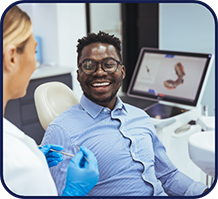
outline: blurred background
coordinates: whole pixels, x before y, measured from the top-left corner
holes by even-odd
[[[69,3],[23,3],[18,5],[30,15],[34,29],[34,35],[40,37],[41,41],[41,64],[56,65],[60,67],[68,67],[72,68],[73,88],[74,92],[80,97],[82,92],[76,78],[77,61],[76,59],[77,55],[76,50],[77,40],[87,35],[88,31],[97,33],[100,30],[113,34],[122,40],[122,50],[123,62],[127,70],[127,74],[122,87],[122,92],[126,92],[141,48],[148,47],[170,50],[207,53],[215,53],[215,25],[213,16],[209,9],[202,5],[197,3]],[[202,100],[202,104],[208,104],[208,115],[215,115],[215,67],[213,65],[207,86]]]

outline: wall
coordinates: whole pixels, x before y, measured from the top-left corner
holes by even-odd
[[[90,28],[91,32],[97,33],[100,31],[98,30],[104,31],[108,33],[113,34],[117,37],[122,40],[121,21],[121,12],[120,3],[90,3]]]
[[[23,4],[18,4],[21,9],[27,12],[27,13],[30,17],[33,25],[33,32],[35,36],[40,36],[42,40],[42,58],[43,62],[49,63],[52,62],[59,63],[58,43],[56,41],[58,40],[57,29],[58,29],[56,21],[57,21],[57,17],[56,6],[55,4],[48,4],[30,3],[32,4],[26,3],[21,3]]]
[[[160,26],[159,39],[159,49],[173,50],[206,53],[215,53],[215,25],[213,16],[209,10],[204,6],[200,4],[196,3],[160,3],[160,21],[159,28]],[[208,113],[211,117],[215,115],[215,64],[213,64],[209,77],[202,100],[202,105],[208,105]]]
[[[31,18],[33,25],[33,34],[42,37],[42,63],[54,63],[61,67],[68,67],[72,68],[73,82],[73,89],[77,96],[80,98],[82,94],[82,91],[78,82],[76,78],[77,62],[77,58],[76,47],[78,39],[86,35],[85,3],[57,3],[59,4],[51,3],[23,3],[18,6],[28,13]]]
[[[60,66],[72,67],[73,69],[72,76],[73,74],[73,89],[76,95],[80,98],[82,95],[82,91],[80,86],[76,78],[77,76],[76,69],[77,71],[77,54],[76,50],[77,40],[82,37],[86,36],[86,21],[85,4],[83,3],[76,3],[66,4],[62,3],[64,4],[57,4],[57,15],[58,35],[59,57],[59,62]]]

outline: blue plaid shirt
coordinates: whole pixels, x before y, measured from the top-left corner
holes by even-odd
[[[88,196],[156,196],[177,195],[181,196],[186,195],[201,195],[207,187],[199,182],[195,182],[191,179],[182,173],[175,167],[166,154],[165,149],[155,132],[154,126],[151,122],[150,117],[142,110],[124,103],[117,96],[117,102],[115,107],[112,111],[109,109],[96,104],[91,101],[83,95],[79,104],[72,107],[57,117],[48,127],[42,142],[42,145],[49,143],[52,144],[58,144],[64,146],[64,151],[75,154],[77,150],[76,146],[84,145],[94,153],[98,161],[100,176],[99,183],[89,192]],[[58,190],[60,196],[65,185],[66,174],[68,165],[71,157],[64,156],[64,160],[57,166],[50,169]]]

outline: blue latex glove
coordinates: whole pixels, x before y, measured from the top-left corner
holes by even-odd
[[[39,147],[39,148],[44,154],[46,158],[49,168],[54,166],[58,165],[59,162],[63,161],[63,159],[62,154],[57,152],[51,151],[49,150],[52,149],[59,151],[63,150],[63,147],[59,145],[54,145],[48,144],[46,145],[42,146],[44,147]]]
[[[99,174],[97,161],[94,155],[90,150],[83,146],[81,146],[79,151],[71,160],[69,164],[67,174],[65,188],[64,188],[62,196],[84,196],[88,194],[91,189],[95,186],[99,179]],[[85,155],[89,162],[84,158]]]

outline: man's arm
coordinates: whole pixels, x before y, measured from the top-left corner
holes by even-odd
[[[203,194],[203,193],[208,187],[202,183],[200,182],[196,182],[187,176],[183,173],[179,171],[171,161],[167,155],[165,149],[165,148],[161,142],[159,141],[158,137],[155,137],[154,142],[155,162],[155,170],[157,178],[162,182],[162,185],[165,191],[168,195],[189,196],[195,196]]]
[[[69,138],[67,138],[66,134],[64,129],[59,126],[55,124],[50,124],[47,129],[43,138],[41,145],[52,144],[59,145],[63,146],[65,152],[71,153],[74,154],[77,152],[73,150],[75,148],[71,146]],[[63,156],[63,161],[61,162],[56,166],[50,168],[51,174],[56,185],[58,191],[58,195],[61,195],[64,188],[68,166],[70,162],[71,158],[72,157],[67,156]],[[71,150],[71,151],[68,150],[72,149]]]

